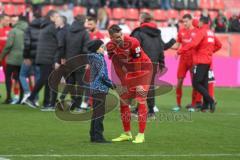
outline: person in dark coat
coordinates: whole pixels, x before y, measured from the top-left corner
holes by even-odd
[[[87,55],[88,53],[87,45],[86,45],[90,40],[90,36],[85,26],[86,18],[84,15],[80,15],[75,18],[75,20],[68,30],[66,36],[66,48],[64,57],[68,60],[72,59],[74,57],[81,55]],[[69,84],[83,86],[87,86],[87,84],[83,82],[84,74],[85,74],[85,70],[88,66],[84,68],[79,66],[80,68],[72,73],[68,78],[67,76],[67,83]],[[71,109],[79,108],[82,102],[82,93],[78,93],[78,95],[72,95],[72,99],[73,101]],[[65,89],[63,96],[59,97],[62,101],[65,97],[67,91]],[[73,66],[78,64],[72,64]]]
[[[30,107],[35,108],[37,107],[34,101],[34,100],[41,89],[45,86],[44,98],[43,105],[43,111],[50,111],[54,109],[54,106],[51,105],[51,98],[50,89],[48,83],[48,78],[54,67],[56,56],[57,54],[58,56],[58,39],[57,35],[58,31],[55,24],[57,19],[58,19],[59,15],[56,11],[51,10],[43,20],[41,27],[37,49],[37,53],[35,62],[40,68],[40,78],[37,82],[30,96],[26,101],[25,103],[30,106]]]
[[[20,76],[19,78],[23,88],[24,92],[24,96],[21,103],[23,104],[30,95],[30,88],[27,81],[27,78],[29,78],[33,70],[33,72],[35,77],[35,81],[38,81],[40,77],[40,67],[35,64],[35,60],[37,52],[38,39],[41,27],[42,20],[40,14],[37,13],[33,15],[35,19],[29,24],[29,26],[25,32],[24,39],[24,49],[23,56],[24,60],[20,71]]]
[[[149,90],[148,94],[148,98],[147,100],[149,111],[148,116],[154,118],[155,116],[154,112],[155,102],[154,82],[157,71],[157,66],[159,66],[160,73],[164,70],[165,66],[164,55],[164,50],[166,50],[172,47],[176,41],[172,39],[167,43],[165,43],[162,39],[161,35],[161,31],[158,29],[156,24],[152,21],[153,19],[151,15],[147,13],[143,13],[140,15],[140,19],[141,25],[132,32],[131,36],[136,38],[139,40],[140,44],[144,51],[149,57],[153,63],[153,72],[150,90]]]

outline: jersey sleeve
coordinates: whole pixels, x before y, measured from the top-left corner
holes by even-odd
[[[139,41],[137,39],[133,38],[131,42],[132,42],[131,50],[129,51],[131,51],[131,55],[133,59],[136,59],[141,57],[142,49],[141,49]]]

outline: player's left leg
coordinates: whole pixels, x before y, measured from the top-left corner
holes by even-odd
[[[120,106],[121,118],[124,131],[124,133],[122,133],[119,137],[112,139],[113,142],[117,142],[128,141],[132,140],[131,127],[130,122],[131,124],[131,112],[129,106],[130,103],[130,99],[123,99],[121,96],[120,103],[121,103]]]

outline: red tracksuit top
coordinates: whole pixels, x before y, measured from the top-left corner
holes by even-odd
[[[212,62],[212,57],[213,53],[214,53],[220,49],[221,49],[222,45],[218,38],[215,36],[214,32],[210,30],[208,25],[204,25],[204,26],[200,28],[192,42],[184,46],[180,49],[179,48],[178,54],[180,54],[180,55],[185,53],[189,50],[195,48],[196,51],[194,55],[193,56],[193,63],[194,65],[201,64],[211,64]]]

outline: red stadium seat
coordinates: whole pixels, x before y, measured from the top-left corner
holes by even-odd
[[[15,15],[15,9],[14,5],[10,4],[6,4],[5,6],[4,4],[4,13],[8,15]]]
[[[16,12],[16,14],[19,15],[24,14],[26,11],[26,5],[17,5],[15,6]]]
[[[209,11],[210,18],[213,20],[213,19],[217,17],[218,13],[217,11]]]
[[[86,8],[79,6],[75,6],[77,7],[74,7],[73,11],[73,15],[76,16],[80,14],[86,14]]]
[[[163,21],[167,20],[168,16],[167,18],[166,14],[165,10],[164,10],[157,9],[153,11],[153,16],[155,20],[159,21]]]
[[[145,12],[151,14],[152,12],[152,10],[146,8],[142,8],[141,10],[140,8],[140,13],[143,12]]]
[[[0,0],[0,2],[7,3],[9,3],[13,0]]]
[[[112,18],[115,19],[120,19],[125,18],[125,16],[126,10],[122,8],[114,8],[112,14]]]
[[[108,25],[109,27],[113,25],[114,24],[118,24],[118,21],[116,20],[110,20]]]
[[[170,18],[174,18],[178,19],[179,18],[179,14],[178,11],[174,10],[168,10],[167,13],[167,17]]]
[[[181,18],[186,14],[191,14],[191,11],[189,10],[181,10],[180,13],[180,18]]]
[[[200,17],[201,13],[201,11],[198,10],[194,11],[194,15],[193,13],[194,17]]]
[[[130,28],[132,30],[133,30],[138,27],[139,27],[139,21],[133,21],[127,20],[126,23]]]
[[[126,12],[127,14],[126,19],[137,20],[139,19],[139,11],[137,9],[129,8],[131,9],[127,9]]]
[[[42,14],[43,16],[47,15],[47,13],[51,10],[55,10],[56,8],[56,7],[52,5],[48,5],[48,6],[43,7]]]
[[[225,8],[224,1],[222,0],[213,0],[213,9],[219,10],[220,9],[224,9]]]
[[[230,11],[224,11],[224,14],[228,19],[232,17],[232,12]]]
[[[13,3],[25,3],[25,0],[12,0]]]
[[[213,7],[211,7],[212,5],[210,0],[200,0],[200,6],[199,7],[203,9],[209,9]]]

